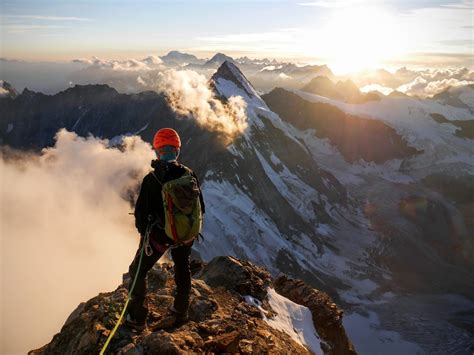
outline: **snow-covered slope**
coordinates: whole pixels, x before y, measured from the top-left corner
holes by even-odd
[[[236,66],[226,61],[212,79],[216,90],[223,99],[238,95],[246,99],[249,129],[228,148],[228,160],[207,172],[203,187],[209,209],[206,219],[206,235],[212,248],[208,248],[206,243],[200,247],[201,254],[207,258],[227,252],[265,264],[273,272],[283,271],[306,277],[314,283],[327,283],[329,287],[337,273],[343,279],[344,272],[350,269],[343,256],[331,258],[335,250],[352,249],[354,256],[359,249],[362,256],[363,247],[372,237],[364,235],[356,244],[350,240],[343,242],[342,236],[355,230],[360,216],[348,202],[345,189],[333,175],[319,168],[306,147],[295,135],[294,128],[282,121],[280,117],[272,112]]]
[[[381,121],[392,127],[407,140],[410,145],[424,152],[407,160],[398,162],[390,161],[381,169],[376,167],[373,171],[378,171],[382,174],[396,175],[401,170],[407,173],[399,178],[405,181],[411,181],[410,177],[422,178],[435,172],[452,171],[453,167],[469,174],[474,174],[474,141],[454,134],[460,129],[448,121],[474,121],[474,115],[466,109],[443,105],[435,101],[410,98],[384,98],[379,101],[369,102],[362,104],[349,104],[300,91],[294,91],[301,97],[309,101],[327,103],[347,113]],[[447,123],[439,123],[433,118],[432,114],[439,114],[446,118]],[[364,169],[366,164],[362,163],[355,166],[355,170]],[[354,166],[347,166],[347,170],[354,171]]]
[[[422,152],[403,159],[390,159],[382,164],[359,161],[349,163],[328,140],[316,138],[313,130],[300,130],[272,111],[234,64],[226,62],[211,79],[215,90],[224,101],[232,96],[242,96],[246,102],[249,127],[227,150],[230,155],[207,171],[203,186],[209,209],[205,228],[206,242],[197,248],[206,259],[219,254],[228,253],[264,264],[275,273],[282,271],[302,278],[315,286],[321,287],[344,303],[353,312],[348,322],[360,342],[365,342],[364,336],[372,337],[370,350],[384,348],[389,353],[396,353],[403,349],[414,354],[421,349],[415,344],[419,339],[411,334],[399,335],[400,327],[393,324],[409,316],[403,313],[398,317],[388,317],[386,306],[401,303],[397,288],[413,289],[409,281],[403,279],[407,268],[426,278],[425,289],[434,277],[423,270],[427,264],[440,275],[445,275],[453,268],[444,264],[446,260],[425,236],[425,222],[408,221],[398,208],[403,198],[421,191],[436,202],[436,193],[413,183],[443,170],[472,172],[472,141],[454,135],[456,129],[437,122],[430,114],[438,113],[457,121],[471,119],[468,111],[450,107],[431,101],[395,98],[355,105],[346,104],[314,95],[298,92],[305,100],[328,103],[348,113],[379,121],[396,130],[409,144]],[[457,287],[472,278],[463,267],[456,266],[458,272],[441,290]],[[444,222],[443,207],[430,207],[430,211]],[[447,229],[439,224],[433,238],[442,238]],[[466,235],[460,235],[458,240],[469,250]],[[457,329],[452,336],[462,336],[463,330]],[[422,329],[432,326],[419,321]],[[384,228],[392,229],[391,235]]]

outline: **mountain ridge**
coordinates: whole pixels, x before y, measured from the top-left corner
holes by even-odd
[[[125,326],[121,327],[110,344],[108,351],[120,354],[159,354],[163,353],[184,354],[191,352],[227,352],[247,354],[272,352],[279,353],[290,351],[301,354],[357,354],[342,325],[342,312],[326,294],[308,287],[301,281],[289,279],[282,276],[273,281],[267,271],[249,262],[222,256],[211,260],[207,265],[195,260],[192,265],[193,275],[189,315],[191,319],[183,325],[172,328],[161,329],[153,325],[172,303],[172,295],[174,284],[172,277],[172,266],[168,264],[155,265],[148,277],[149,291],[147,296],[150,314],[147,329],[137,334]],[[123,283],[115,291],[100,294],[87,302],[83,302],[70,314],[60,332],[54,336],[50,343],[27,354],[35,355],[52,353],[71,354],[99,353],[116,320],[127,295],[126,287]],[[284,326],[285,316],[299,328],[297,333]],[[272,288],[272,283],[277,291],[289,294],[295,302],[280,296]],[[307,323],[301,323],[302,310]]]

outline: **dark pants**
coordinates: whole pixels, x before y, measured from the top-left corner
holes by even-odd
[[[132,283],[138,270],[138,275],[129,306],[128,311],[133,319],[140,323],[145,322],[148,312],[148,308],[146,298],[146,292],[147,288],[146,281],[146,276],[148,272],[164,253],[164,251],[159,251],[152,246],[153,250],[153,254],[149,257],[144,252],[142,259],[140,270],[138,268],[143,240],[142,238],[137,252],[129,268],[129,272]],[[175,310],[186,315],[189,304],[189,297],[191,286],[191,282],[190,263],[191,245],[187,246],[182,246],[171,249],[171,254],[174,264],[176,291],[174,303]]]

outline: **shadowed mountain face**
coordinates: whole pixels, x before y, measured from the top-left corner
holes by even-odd
[[[348,162],[352,162],[362,159],[368,162],[382,163],[388,160],[410,157],[419,153],[415,148],[409,146],[405,140],[394,129],[379,121],[363,118],[348,114],[329,104],[310,102],[293,93],[280,88],[277,88],[262,97],[272,111],[278,114],[285,120],[301,130],[316,129],[315,135],[320,138],[328,138],[336,147]]]
[[[202,153],[206,149],[213,150],[217,154],[225,149],[219,139],[218,135],[200,127],[193,120],[179,119],[177,114],[171,109],[164,95],[153,92],[145,92],[138,94],[121,94],[106,85],[92,85],[78,86],[51,96],[26,90],[14,100],[4,99],[0,100],[0,110],[2,114],[0,118],[0,143],[14,148],[38,150],[54,144],[54,137],[57,131],[61,128],[76,132],[80,136],[92,135],[103,138],[111,139],[118,136],[128,134],[137,134],[150,143],[156,130],[162,127],[171,127],[176,129],[181,133],[183,144],[183,151],[188,151],[183,156],[183,162],[187,163],[192,161],[197,171],[203,170],[208,162],[208,156]]]
[[[350,80],[343,81],[339,81],[335,84],[328,78],[323,76],[319,76],[314,78],[302,88],[303,91],[333,99],[340,100],[349,103],[362,103],[370,101],[377,101],[381,98],[376,94],[371,93],[365,94],[360,92],[359,88]]]

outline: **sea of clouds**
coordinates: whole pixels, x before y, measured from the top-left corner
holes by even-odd
[[[379,75],[370,75],[369,78],[359,80],[364,83],[361,90],[365,92],[376,90],[381,92],[386,95],[390,94],[393,91],[398,91],[411,96],[417,96],[422,98],[431,97],[451,87],[456,87],[474,84],[474,71],[464,68],[436,69],[411,70],[403,68],[392,73],[386,72],[383,78]]]
[[[193,64],[188,67],[186,63],[166,62],[157,56],[151,55],[141,59],[103,59],[96,57],[89,59],[76,59],[68,63],[42,63],[40,69],[37,63],[32,63],[2,60],[4,80],[11,82],[20,92],[25,86],[41,91],[43,87],[46,93],[54,93],[77,84],[107,84],[115,88],[120,92],[131,93],[147,90],[160,90],[157,80],[163,72],[174,71],[193,71],[203,76],[204,80],[208,80],[217,68],[197,64]],[[371,72],[355,73],[339,78],[335,76],[333,80],[352,78],[365,93],[371,90],[377,90],[387,95],[394,90],[424,98],[432,96],[450,87],[462,86],[474,83],[474,70],[467,68],[441,68],[413,69],[401,68],[392,72],[385,71],[384,78],[376,73],[381,69],[375,69]],[[271,82],[278,82],[278,86],[285,86],[285,81],[280,80],[282,75],[290,77],[276,68],[292,67],[288,63],[278,62],[273,65],[274,69],[270,70],[267,62],[249,61],[236,62],[244,73],[263,87],[257,89],[272,89]],[[308,77],[305,82],[301,82],[301,87],[311,79],[314,71],[308,70]],[[293,88],[298,88],[298,83],[291,79],[287,84]],[[45,73],[38,77],[38,73]]]
[[[62,130],[57,133],[55,145],[37,154],[4,150],[0,161],[1,181],[1,234],[2,256],[0,284],[2,290],[0,303],[1,325],[0,353],[5,354],[25,353],[50,341],[53,335],[58,332],[70,313],[80,303],[102,292],[114,290],[121,282],[122,274],[126,272],[138,245],[139,237],[134,225],[132,202],[143,177],[150,168],[150,162],[154,155],[150,145],[137,137],[125,137],[121,146],[113,148],[108,146],[108,141],[92,137],[82,138],[71,132]]]

